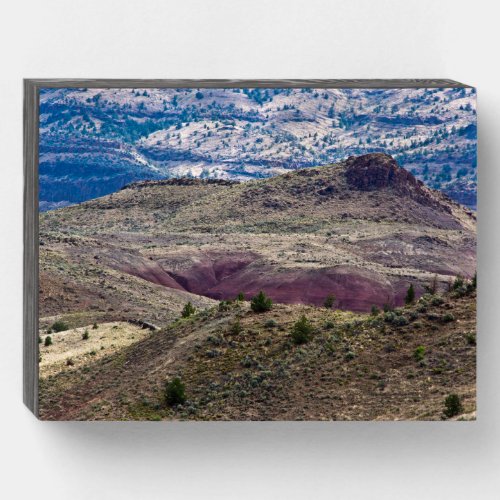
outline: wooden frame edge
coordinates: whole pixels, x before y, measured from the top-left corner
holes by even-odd
[[[24,131],[23,138],[24,160],[24,231],[23,240],[24,244],[23,253],[23,397],[24,403],[38,418],[38,359],[39,355],[38,340],[38,139],[39,89],[37,83],[32,80],[24,80]]]

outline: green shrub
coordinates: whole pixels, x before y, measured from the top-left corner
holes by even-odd
[[[334,328],[335,327],[335,323],[331,320],[329,320],[325,322],[324,327],[325,329],[329,330]]]
[[[384,321],[398,327],[408,325],[409,323],[408,319],[404,316],[398,311],[389,311],[384,314]]]
[[[264,312],[270,310],[272,307],[272,300],[265,295],[263,291],[260,291],[257,295],[252,298],[251,303],[251,309],[255,312],[259,313],[260,312]]]
[[[376,316],[379,315],[380,311],[378,307],[376,305],[372,305],[371,310],[371,314],[372,316]]]
[[[194,314],[196,312],[196,308],[194,307],[190,301],[184,306],[184,307],[181,314],[182,318],[187,318]]]
[[[356,355],[355,354],[354,352],[350,351],[349,351],[345,354],[344,359],[348,361],[349,361],[354,359]]]
[[[426,313],[428,309],[427,304],[425,303],[421,303],[416,307],[416,311],[419,313]]]
[[[444,303],[444,299],[441,297],[436,295],[432,297],[431,301],[431,305],[436,306],[442,305]]]
[[[476,345],[476,335],[472,332],[468,332],[466,336],[467,343],[470,345]]]
[[[275,320],[271,319],[267,320],[264,325],[267,328],[275,328],[277,326],[277,322]]]
[[[413,303],[415,300],[415,291],[413,285],[414,284],[410,284],[405,297],[405,304],[409,305]]]
[[[398,327],[405,326],[409,324],[409,320],[404,316],[400,315],[396,317],[393,324]]]
[[[89,333],[87,329],[86,329],[82,335],[82,340],[86,340],[89,339]]]
[[[240,321],[238,318],[233,324],[230,329],[230,333],[234,335],[238,335],[243,331],[243,327],[241,326]]]
[[[51,336],[48,336],[45,338],[44,345],[47,347],[53,344]]]
[[[176,377],[166,384],[165,391],[165,400],[168,406],[174,406],[182,404],[186,401],[185,386],[180,379],[181,378]]]
[[[241,301],[240,302],[245,300],[245,297],[243,293],[241,292],[239,293],[238,294],[236,298],[237,301]]]
[[[229,301],[220,301],[218,305],[218,311],[223,312],[228,311],[230,308],[231,302]]]
[[[98,329],[98,326],[96,322],[95,321],[92,327],[92,329]]]
[[[463,286],[464,288],[464,280],[462,276],[457,276],[454,281],[452,287],[453,290],[457,290],[462,288]]]
[[[38,339],[38,344],[41,344],[43,341],[41,336],[39,334]]]
[[[442,321],[445,323],[451,322],[455,320],[454,314],[448,313],[442,317]]]
[[[58,333],[56,332],[60,332],[65,331],[69,329],[69,326],[61,320],[57,320],[59,321],[54,322],[51,328],[52,331]]]
[[[324,302],[324,307],[328,309],[332,309],[335,303],[336,299],[335,295],[331,294],[329,294],[326,298]]]
[[[408,315],[409,319],[409,320],[413,321],[417,319],[418,319],[419,315],[417,311],[410,311]]]
[[[415,349],[413,356],[416,362],[417,361],[418,362],[423,361],[423,360],[425,356],[425,347],[421,345]]]
[[[463,408],[458,395],[456,394],[451,394],[446,397],[444,403],[445,407],[444,414],[446,417],[450,418],[459,414],[463,411]]]
[[[251,356],[247,355],[246,355],[244,359],[241,362],[242,366],[246,368],[249,368],[255,365],[256,363],[256,362]]]
[[[294,325],[291,334],[293,342],[298,345],[303,344],[309,341],[311,337],[314,330],[312,325],[308,319],[303,315]]]

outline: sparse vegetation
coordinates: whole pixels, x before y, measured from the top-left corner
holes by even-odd
[[[327,309],[332,309],[335,303],[336,299],[335,295],[331,294],[329,294],[326,298],[324,302],[324,307]]]
[[[267,328],[275,328],[277,326],[277,322],[273,319],[270,319],[266,321],[264,325]]]
[[[269,311],[272,307],[272,301],[269,297],[268,298],[262,290],[256,296],[252,298],[251,303],[251,308],[253,312],[259,313]]]
[[[293,343],[298,345],[307,343],[311,339],[314,329],[312,325],[304,314],[294,325],[291,334],[292,339]]]
[[[181,314],[182,318],[187,318],[196,313],[196,309],[190,301],[187,303],[186,303],[183,309]]]
[[[468,332],[466,335],[466,339],[468,344],[474,346],[476,345],[476,337],[475,333],[471,332]]]
[[[450,313],[446,313],[442,318],[442,321],[446,323],[454,321],[455,319],[454,315]]]
[[[474,216],[414,183],[366,191],[367,171],[360,177],[343,163],[336,166],[303,169],[273,178],[238,184],[192,179],[149,181],[92,201],[92,210],[85,204],[42,214],[40,257],[46,281],[41,296],[41,336],[54,319],[54,311],[60,311],[71,330],[54,338],[54,347],[42,351],[41,412],[50,418],[145,419],[389,419],[442,418],[444,396],[452,391],[460,394],[468,408],[473,408],[475,349],[467,334],[474,334],[475,293],[471,280],[444,294],[446,276],[439,274],[440,297],[437,284],[415,304],[415,296],[430,279],[429,269],[460,269],[469,277],[474,265]],[[159,135],[145,121],[136,126],[145,146],[154,139],[159,156],[164,146],[178,154],[195,138],[215,161],[201,175],[219,174],[225,167],[224,148],[233,148],[241,132],[252,139],[241,141],[242,162],[250,147],[266,148],[270,166],[273,151],[290,141],[284,133],[277,143],[255,115],[248,130],[241,119],[232,122],[206,92],[203,100],[195,100],[195,90],[187,97],[192,106],[212,117],[208,125],[195,109],[170,122]],[[297,138],[297,156],[319,148],[329,157],[335,154],[335,131],[356,127],[355,113],[343,108],[341,120],[335,99],[330,131]],[[280,113],[292,129],[303,112],[289,104],[283,94]],[[167,402],[167,389],[175,373],[182,388],[183,404]],[[177,100],[160,101],[172,118],[183,105],[180,92]],[[272,100],[274,89],[264,89],[247,97],[263,104]],[[363,148],[379,148],[380,140],[358,136]],[[212,135],[226,142],[219,151],[209,149]],[[239,289],[261,291],[248,303]],[[320,100],[324,118],[333,101]],[[157,286],[158,272],[173,288]],[[384,314],[369,305],[385,301]],[[68,357],[75,361],[75,369],[64,369]],[[419,140],[409,132],[404,143]],[[381,169],[391,160],[379,157]],[[411,188],[416,196],[400,196]],[[117,269],[114,261],[124,261],[123,269]],[[283,162],[289,153],[284,149],[279,156]],[[81,343],[86,328],[92,335]],[[400,164],[410,161],[403,151]],[[71,409],[64,401],[79,401]],[[339,296],[324,298],[332,289]],[[388,144],[400,138],[384,137]],[[190,389],[187,402],[184,384]]]
[[[51,327],[51,331],[55,332],[56,333],[64,331],[69,330],[69,326],[64,322],[61,320],[57,320],[59,321],[54,322]]]
[[[460,398],[457,394],[451,394],[446,397],[444,403],[445,409],[443,413],[447,418],[451,418],[458,415],[462,413],[463,409]]]
[[[415,350],[413,356],[415,360],[415,361],[420,362],[424,360],[425,355],[426,351],[424,346],[420,345]]]
[[[218,309],[220,312],[224,312],[229,310],[232,303],[231,301],[226,301],[222,300],[224,301],[220,301],[218,305]]]
[[[47,336],[45,337],[44,346],[47,347],[48,347],[52,345],[53,344],[51,336]]]
[[[408,305],[413,304],[415,300],[415,291],[413,285],[414,284],[410,284],[405,297],[405,304]]]
[[[243,328],[241,325],[240,320],[238,317],[235,322],[232,325],[230,329],[230,333],[234,335],[238,335],[243,332]]]
[[[84,332],[82,335],[82,340],[88,340],[89,338],[89,332],[86,328]]]
[[[180,378],[176,377],[167,383],[165,389],[165,400],[168,406],[176,406],[182,404],[186,401],[185,386],[182,382]]]

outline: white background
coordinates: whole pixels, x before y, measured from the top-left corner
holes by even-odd
[[[239,499],[473,499],[500,497],[500,420],[498,302],[499,265],[498,260],[500,192],[500,96],[498,56],[500,26],[494,2],[453,0],[384,1],[356,0],[349,1],[291,0],[277,1],[141,0],[63,0],[13,1],[1,3],[0,24],[0,217],[1,265],[0,283],[1,333],[0,354],[0,492],[4,498],[69,499],[161,499],[166,498]],[[479,319],[478,421],[474,423],[313,423],[147,424],[39,423],[21,404],[22,260],[22,81],[23,77],[184,78],[432,78],[445,77],[476,85],[479,97],[480,172]]]

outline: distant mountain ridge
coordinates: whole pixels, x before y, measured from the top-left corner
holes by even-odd
[[[109,194],[134,181],[188,176],[245,180],[272,176],[300,168],[337,162],[350,156],[374,152],[385,152],[393,155],[399,163],[430,187],[441,190],[457,201],[472,208],[476,207],[476,118],[474,89],[393,89],[387,90],[327,89],[43,89],[40,96],[40,193],[41,209],[48,209]]]

